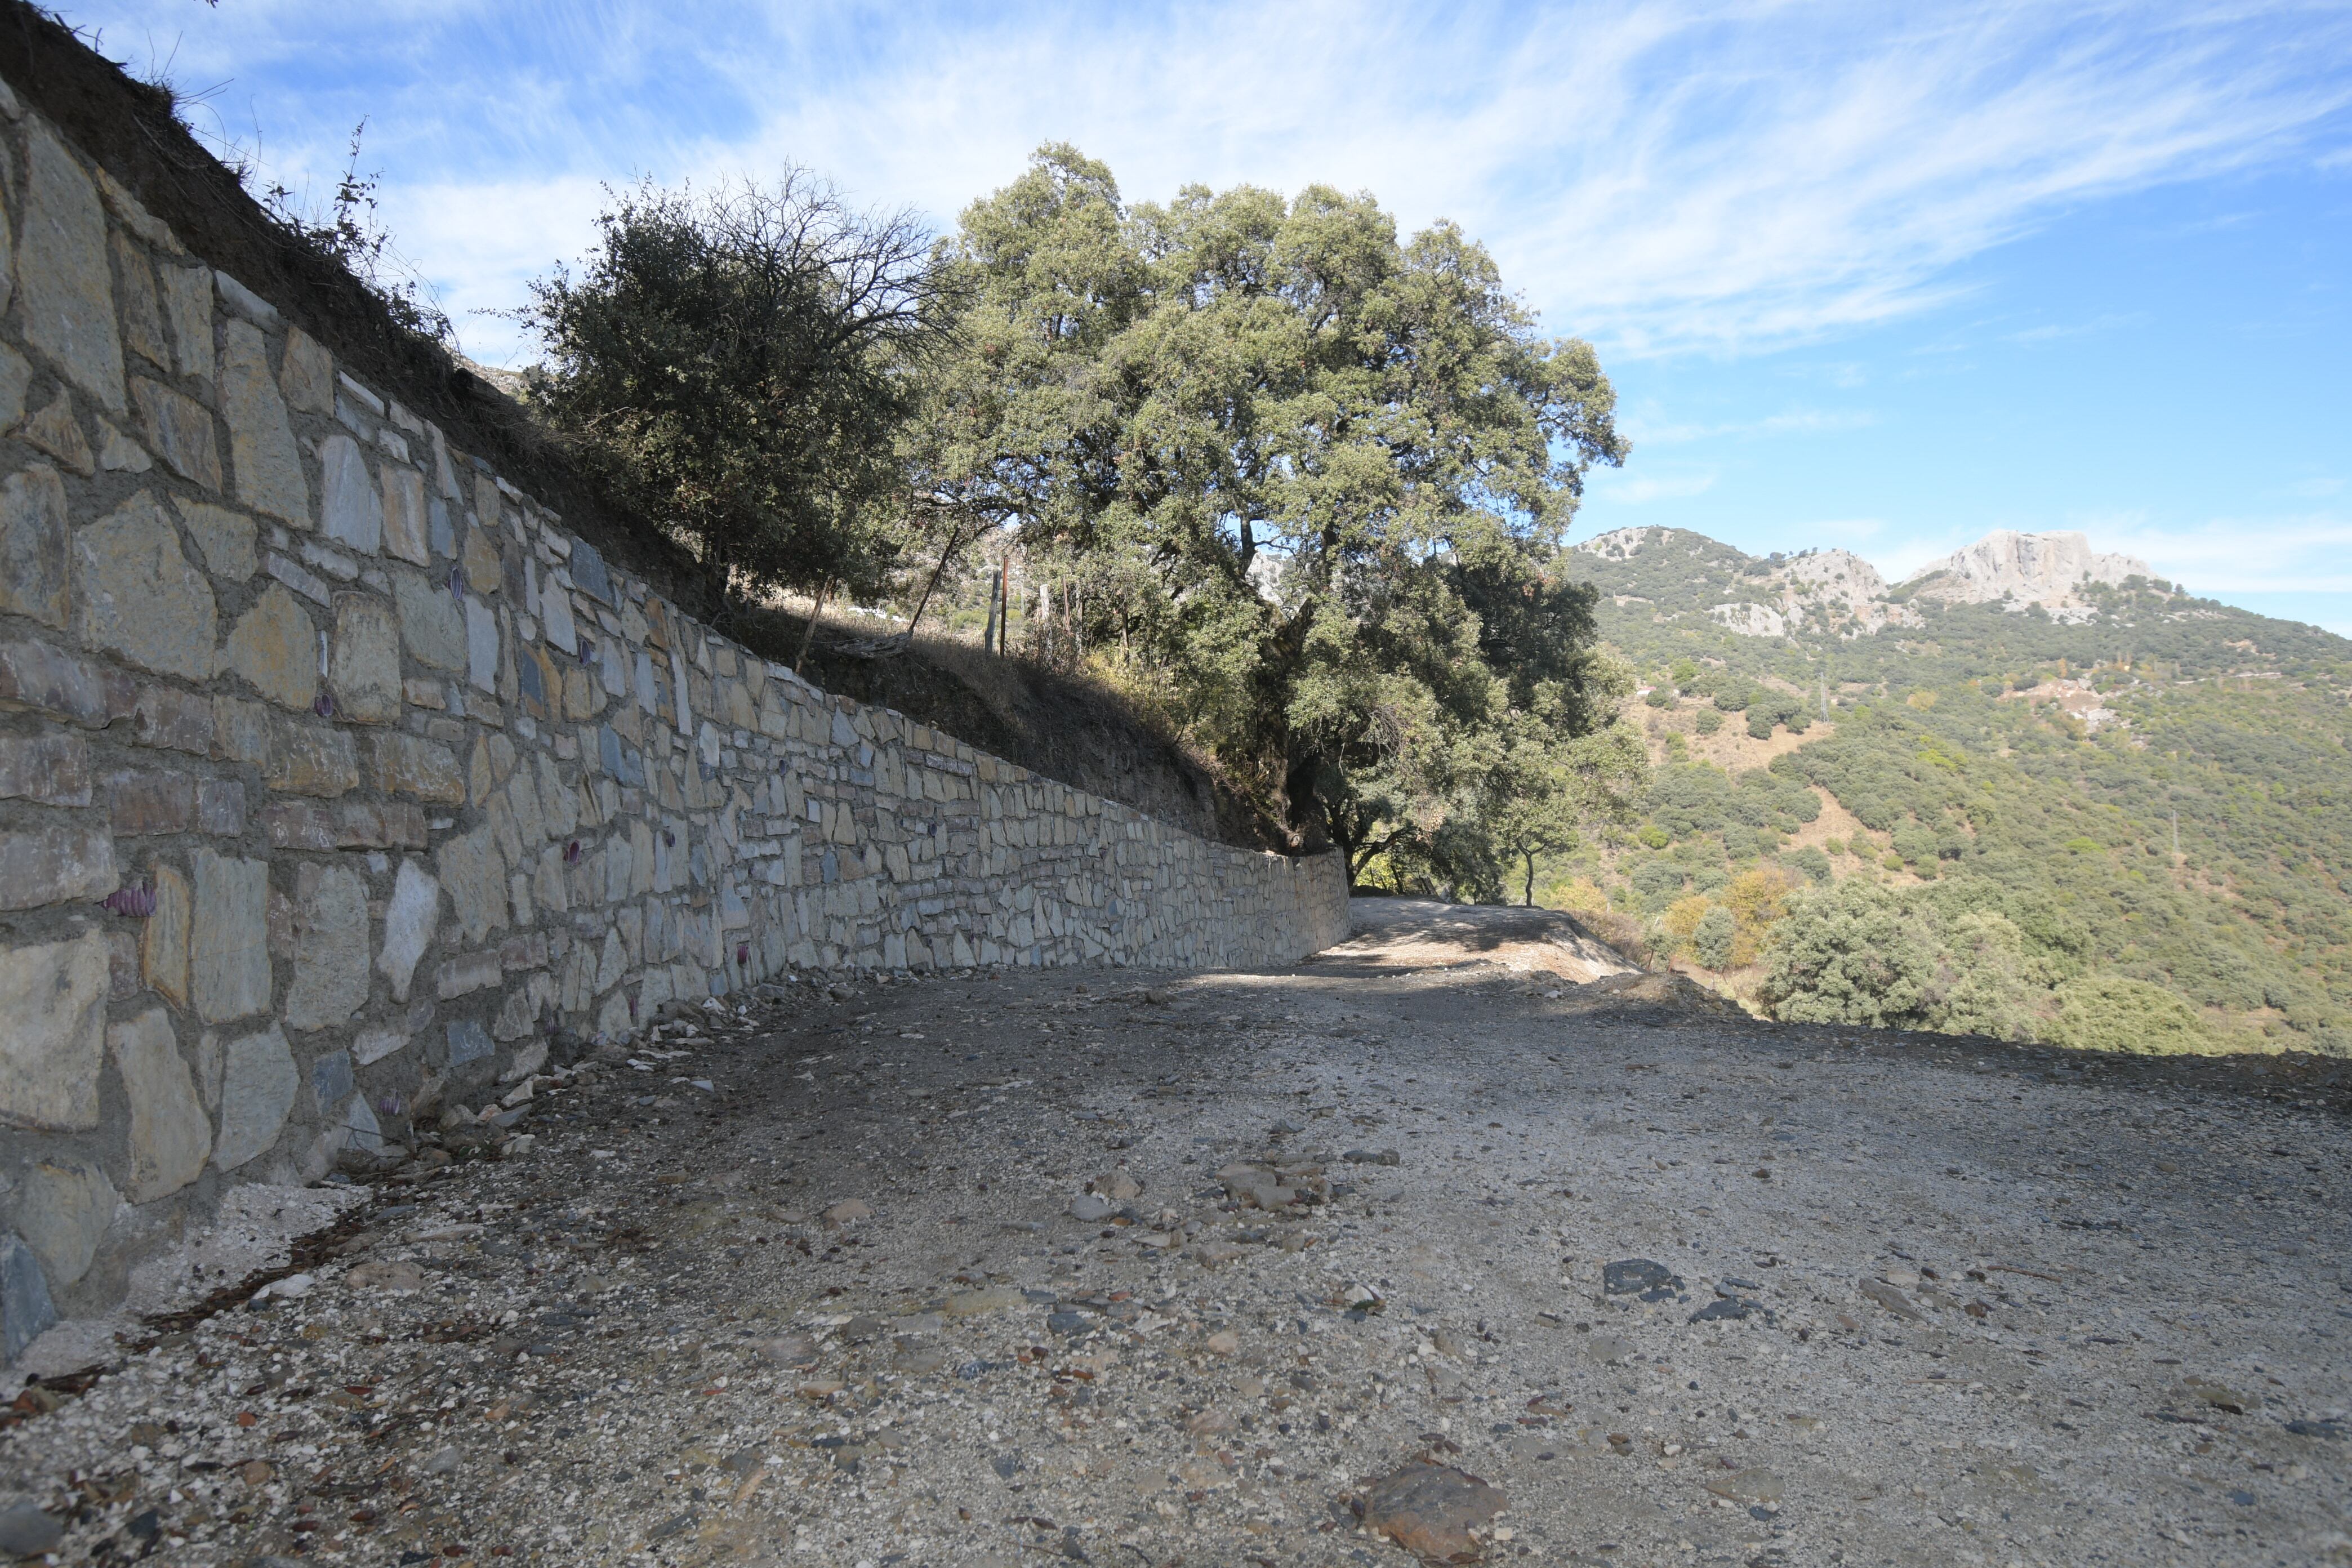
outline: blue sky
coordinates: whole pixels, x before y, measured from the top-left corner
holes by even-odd
[[[497,310],[586,241],[604,183],[758,174],[796,158],[877,205],[911,206],[946,226],[964,202],[1012,178],[1038,142],[1067,139],[1111,163],[1130,198],[1163,198],[1184,182],[1370,189],[1412,226],[1447,216],[1486,241],[1550,330],[1591,337],[1618,386],[1633,458],[1595,480],[1578,533],[1647,522],[1693,527],[1756,552],[1842,544],[1897,575],[1993,528],[2078,528],[2207,594],[2352,634],[2352,4],[1823,4],[983,5],[379,4],[278,0],[60,0],[115,58],[202,97],[195,121],[292,187],[326,189],[361,117],[388,226],[483,360],[514,363],[529,353]]]

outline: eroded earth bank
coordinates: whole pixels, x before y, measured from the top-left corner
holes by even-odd
[[[696,1563],[1278,1564],[1465,1560],[1627,1563],[2304,1563],[2352,1561],[2352,1296],[2345,1262],[2345,1085],[2295,1068],[2105,1063],[1963,1042],[1758,1026],[1634,975],[1576,984],[1578,954],[1365,902],[1370,936],[1290,972],[1167,976],[1104,971],[789,984],[749,1009],[698,1012],[651,1047],[532,1079],[502,1126],[452,1117],[420,1159],[329,1194],[341,1216],[258,1300],[152,1323],[65,1326],[34,1349],[48,1380],[26,1389],[0,1441],[0,1530],[62,1561]]]

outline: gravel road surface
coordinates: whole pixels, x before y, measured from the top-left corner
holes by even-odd
[[[667,1563],[1279,1565],[1467,1561],[1654,1564],[2352,1564],[2352,1163],[2344,1081],[2315,1068],[2099,1061],[1977,1042],[1758,1026],[1655,975],[1571,983],[1572,963],[1505,963],[1462,911],[1362,900],[1367,939],[1289,972],[1164,976],[1115,971],[802,982],[745,1009],[698,1011],[652,1043],[536,1079],[511,1131],[452,1116],[419,1157],[341,1192],[342,1218],[216,1310],[35,1347],[49,1356],[100,1342],[104,1376],[54,1376],[26,1389],[0,1441],[0,1550],[54,1552],[58,1562]]]

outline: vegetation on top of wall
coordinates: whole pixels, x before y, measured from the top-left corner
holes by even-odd
[[[598,480],[572,442],[437,339],[429,322],[407,318],[351,268],[350,246],[302,227],[336,229],[340,215],[273,211],[178,119],[169,88],[138,80],[91,49],[63,23],[24,0],[0,0],[0,73],[26,103],[58,125],[193,249],[295,319],[354,375],[388,393],[557,510],[566,527],[679,606],[772,660],[791,665],[803,655],[808,618],[779,608],[721,601],[701,563]],[[1149,712],[1084,675],[1046,666],[985,671],[919,640],[895,659],[859,658],[856,639],[818,634],[808,650],[807,673],[846,696],[889,705],[1023,766],[1247,848],[1282,846],[1286,836]],[[363,228],[362,213],[341,214]]]

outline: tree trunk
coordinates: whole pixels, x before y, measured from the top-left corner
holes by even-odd
[[[818,621],[833,586],[833,578],[828,576],[823,584],[809,616],[802,644],[793,667],[794,675],[800,675],[812,644]]]
[[[920,617],[946,567],[961,545],[960,529],[950,524],[950,531],[940,559],[909,619],[904,637],[909,645]]]

